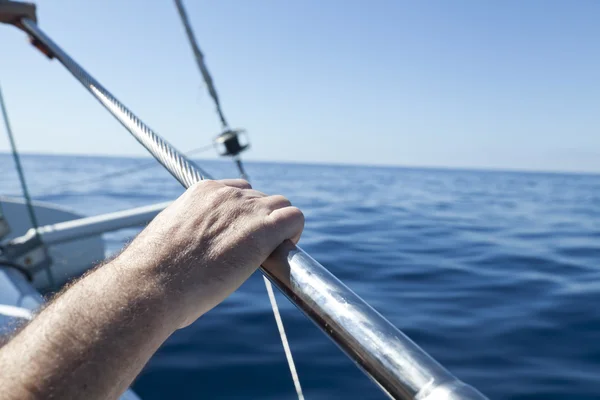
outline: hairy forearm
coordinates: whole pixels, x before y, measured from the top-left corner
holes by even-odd
[[[131,383],[150,357],[175,328],[165,309],[161,284],[144,272],[143,268],[118,258],[86,276],[57,298],[7,344],[0,349],[0,399],[72,398],[103,399],[117,398]]]
[[[158,215],[118,258],[84,277],[54,301],[6,345],[0,349],[0,399],[34,399],[45,398],[68,399],[114,399],[125,390],[160,344],[176,329],[187,326],[221,302],[250,276],[282,242],[289,239],[297,243],[304,225],[304,216],[284,196],[268,196],[252,189],[246,181],[238,180],[202,181],[192,186],[170,206]]]

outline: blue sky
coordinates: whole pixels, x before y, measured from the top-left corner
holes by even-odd
[[[245,159],[312,162],[525,169],[600,172],[600,3],[592,1],[371,1],[346,0],[264,1],[186,1],[186,7],[231,125],[248,129],[253,147]],[[85,68],[159,133],[183,151],[207,144],[220,128],[214,108],[201,80],[172,1],[111,1],[40,0],[37,7],[41,27]],[[20,149],[30,152],[126,155],[145,155],[143,148],[55,61],[50,62],[27,44],[24,35],[12,27],[1,26],[0,79]],[[9,149],[4,133],[0,137],[0,152]]]

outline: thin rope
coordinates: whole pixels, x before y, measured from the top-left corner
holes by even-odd
[[[39,225],[28,189],[19,155],[14,138],[11,127],[2,91],[0,85],[0,107],[2,111],[5,127],[11,147],[12,153],[22,190],[23,196],[25,200],[30,220],[36,236],[42,246],[46,259],[50,259],[48,249],[44,244],[38,230]],[[55,287],[55,281],[49,264],[46,269],[47,274],[50,286],[53,288]]]
[[[302,389],[291,350],[280,313],[271,282],[263,275],[263,278],[268,295],[279,332],[284,351],[298,398],[299,400],[304,400],[304,397]]]
[[[271,282],[263,275],[263,279],[270,303],[274,316],[284,351],[295,389],[299,400],[304,400],[304,397],[299,377],[291,349],[287,337],[285,329]],[[244,172],[241,159],[237,158],[235,161],[240,169],[240,174],[243,179],[247,179],[247,176]]]

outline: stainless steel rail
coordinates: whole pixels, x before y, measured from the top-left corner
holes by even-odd
[[[478,391],[458,380],[323,267],[302,250],[288,241],[282,244],[261,268],[262,272],[297,306],[355,361],[381,388],[393,398],[400,399],[432,400],[443,399],[486,399]],[[200,172],[180,153],[149,128],[72,59],[31,20],[23,19],[21,28],[39,42],[71,72],[111,113],[183,186],[188,187],[203,178]]]
[[[149,223],[153,218],[167,207],[172,202],[165,202],[109,213],[75,219],[41,226],[36,230],[32,228],[28,230],[25,234],[10,240],[6,246],[10,251],[11,246],[20,246],[29,247],[29,243],[35,240],[36,236],[40,237],[43,243],[49,246],[72,241],[109,232],[132,227],[140,227]]]

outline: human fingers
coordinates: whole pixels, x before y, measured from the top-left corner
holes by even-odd
[[[224,185],[241,189],[252,189],[252,187],[249,182],[243,179],[224,179],[222,180],[215,181]]]
[[[273,250],[284,241],[288,239],[296,244],[300,239],[304,227],[305,219],[303,213],[297,207],[291,206],[288,206],[276,209],[271,212],[269,216],[269,219],[273,225],[274,229],[274,245]]]
[[[244,195],[245,196],[249,198],[264,198],[269,196],[266,194],[257,190],[251,189],[246,189],[242,191]]]
[[[265,203],[271,212],[277,209],[278,209],[291,206],[291,202],[285,197],[281,195],[274,195],[270,196],[267,196],[260,200],[264,203]]]

